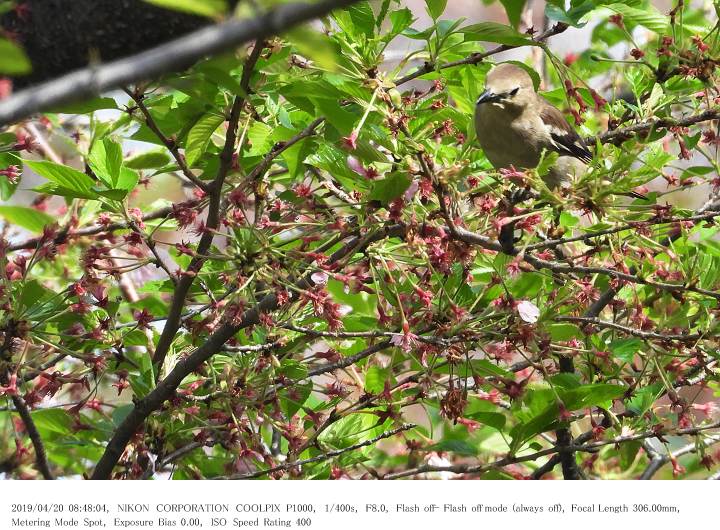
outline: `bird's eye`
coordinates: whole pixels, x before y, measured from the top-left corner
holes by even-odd
[[[509,92],[510,97],[511,96],[515,96],[518,93],[519,89],[519,87],[517,87],[515,88]]]

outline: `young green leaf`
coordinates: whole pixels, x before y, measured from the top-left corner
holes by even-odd
[[[521,33],[509,26],[493,22],[483,22],[459,29],[465,36],[466,40],[484,41],[513,46],[536,45],[538,44],[525,34]]]
[[[375,181],[367,199],[378,201],[384,204],[387,204],[402,195],[408,188],[411,182],[411,177],[404,173],[394,173],[383,179]]]
[[[91,178],[83,173],[67,166],[48,161],[39,161],[25,160],[25,165],[41,176],[56,184],[64,193],[56,193],[59,195],[67,195],[67,191],[71,197],[92,199],[97,198],[97,194],[92,190],[95,184]]]
[[[38,233],[42,231],[45,226],[55,222],[55,218],[45,213],[35,209],[21,206],[8,206],[0,205],[0,215],[9,222],[22,227],[32,232]]]
[[[521,15],[524,8],[526,4],[526,0],[500,0],[505,9],[508,19],[510,23],[513,28],[517,29],[519,24]]]
[[[29,73],[32,69],[32,65],[22,49],[11,41],[0,37],[0,74],[15,75],[21,75]]]
[[[431,18],[436,21],[444,12],[447,4],[447,0],[426,0],[426,9]]]
[[[146,2],[165,8],[207,17],[219,17],[227,13],[228,9],[226,0],[143,0]]]
[[[163,167],[169,163],[171,159],[170,155],[163,150],[153,150],[139,153],[138,153],[124,160],[125,167],[138,170],[159,168]]]
[[[213,113],[208,113],[201,117],[190,130],[185,151],[185,155],[188,166],[193,167],[206,151],[212,135],[215,131],[225,120],[223,116]]]
[[[123,155],[121,146],[110,138],[106,137],[101,140],[95,142],[92,147],[87,159],[88,164],[98,178],[110,188],[115,188],[118,181],[123,160]]]

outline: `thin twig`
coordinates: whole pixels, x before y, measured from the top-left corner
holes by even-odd
[[[143,115],[145,124],[150,129],[166,148],[170,152],[185,178],[201,189],[206,191],[208,183],[203,181],[193,174],[191,170],[188,166],[184,156],[179,151],[179,147],[176,141],[163,134],[144,102],[145,97],[143,93],[125,88],[123,89],[132,99],[137,107]]]
[[[177,282],[166,320],[153,357],[153,362],[158,368],[157,372],[158,376],[162,365],[179,328],[187,295],[193,283],[195,277],[202,267],[205,261],[205,255],[210,248],[214,237],[214,232],[220,225],[220,215],[223,185],[232,165],[240,116],[245,100],[245,95],[238,95],[234,99],[229,116],[225,143],[220,155],[220,164],[216,175],[212,183],[206,188],[210,193],[210,200],[206,225],[206,229],[203,233],[197,246],[196,253],[188,266],[187,270]],[[243,81],[246,85],[241,87],[245,93],[249,93],[250,72],[254,69],[263,48],[262,42],[257,41],[243,68]]]
[[[600,134],[597,138],[602,143],[620,143],[636,135],[648,133],[657,129],[666,129],[672,127],[685,127],[703,122],[715,120],[720,118],[720,110],[714,109],[709,109],[699,114],[693,115],[678,119],[670,117],[649,121],[642,122],[626,127],[610,131]],[[591,144],[596,140],[593,136],[589,140]]]
[[[395,85],[401,85],[431,72],[452,68],[465,65],[473,65],[481,62],[488,57],[512,49],[529,45],[532,43],[528,42],[519,46],[505,45],[501,45],[485,52],[478,52],[459,60],[448,62],[438,66],[428,61],[422,66],[416,70],[394,81]],[[539,43],[554,35],[564,32],[569,26],[566,24],[559,22],[549,28],[537,37],[534,42]]]
[[[703,338],[705,335],[701,333],[685,334],[665,334],[661,333],[644,331],[607,321],[601,320],[597,318],[577,317],[571,316],[560,316],[553,319],[559,322],[576,322],[599,327],[613,329],[626,333],[630,335],[649,340],[675,341],[690,342],[695,342]]]

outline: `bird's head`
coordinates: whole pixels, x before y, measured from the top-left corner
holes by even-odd
[[[502,63],[492,68],[486,76],[485,90],[478,98],[476,105],[490,104],[508,110],[521,110],[536,98],[533,81],[529,74],[522,68],[509,63]]]

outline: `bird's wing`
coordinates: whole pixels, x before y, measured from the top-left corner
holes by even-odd
[[[548,128],[554,150],[562,155],[571,156],[587,163],[592,160],[592,154],[588,149],[584,142],[574,129],[565,119],[561,112],[556,108],[547,102],[539,114],[544,124]]]

